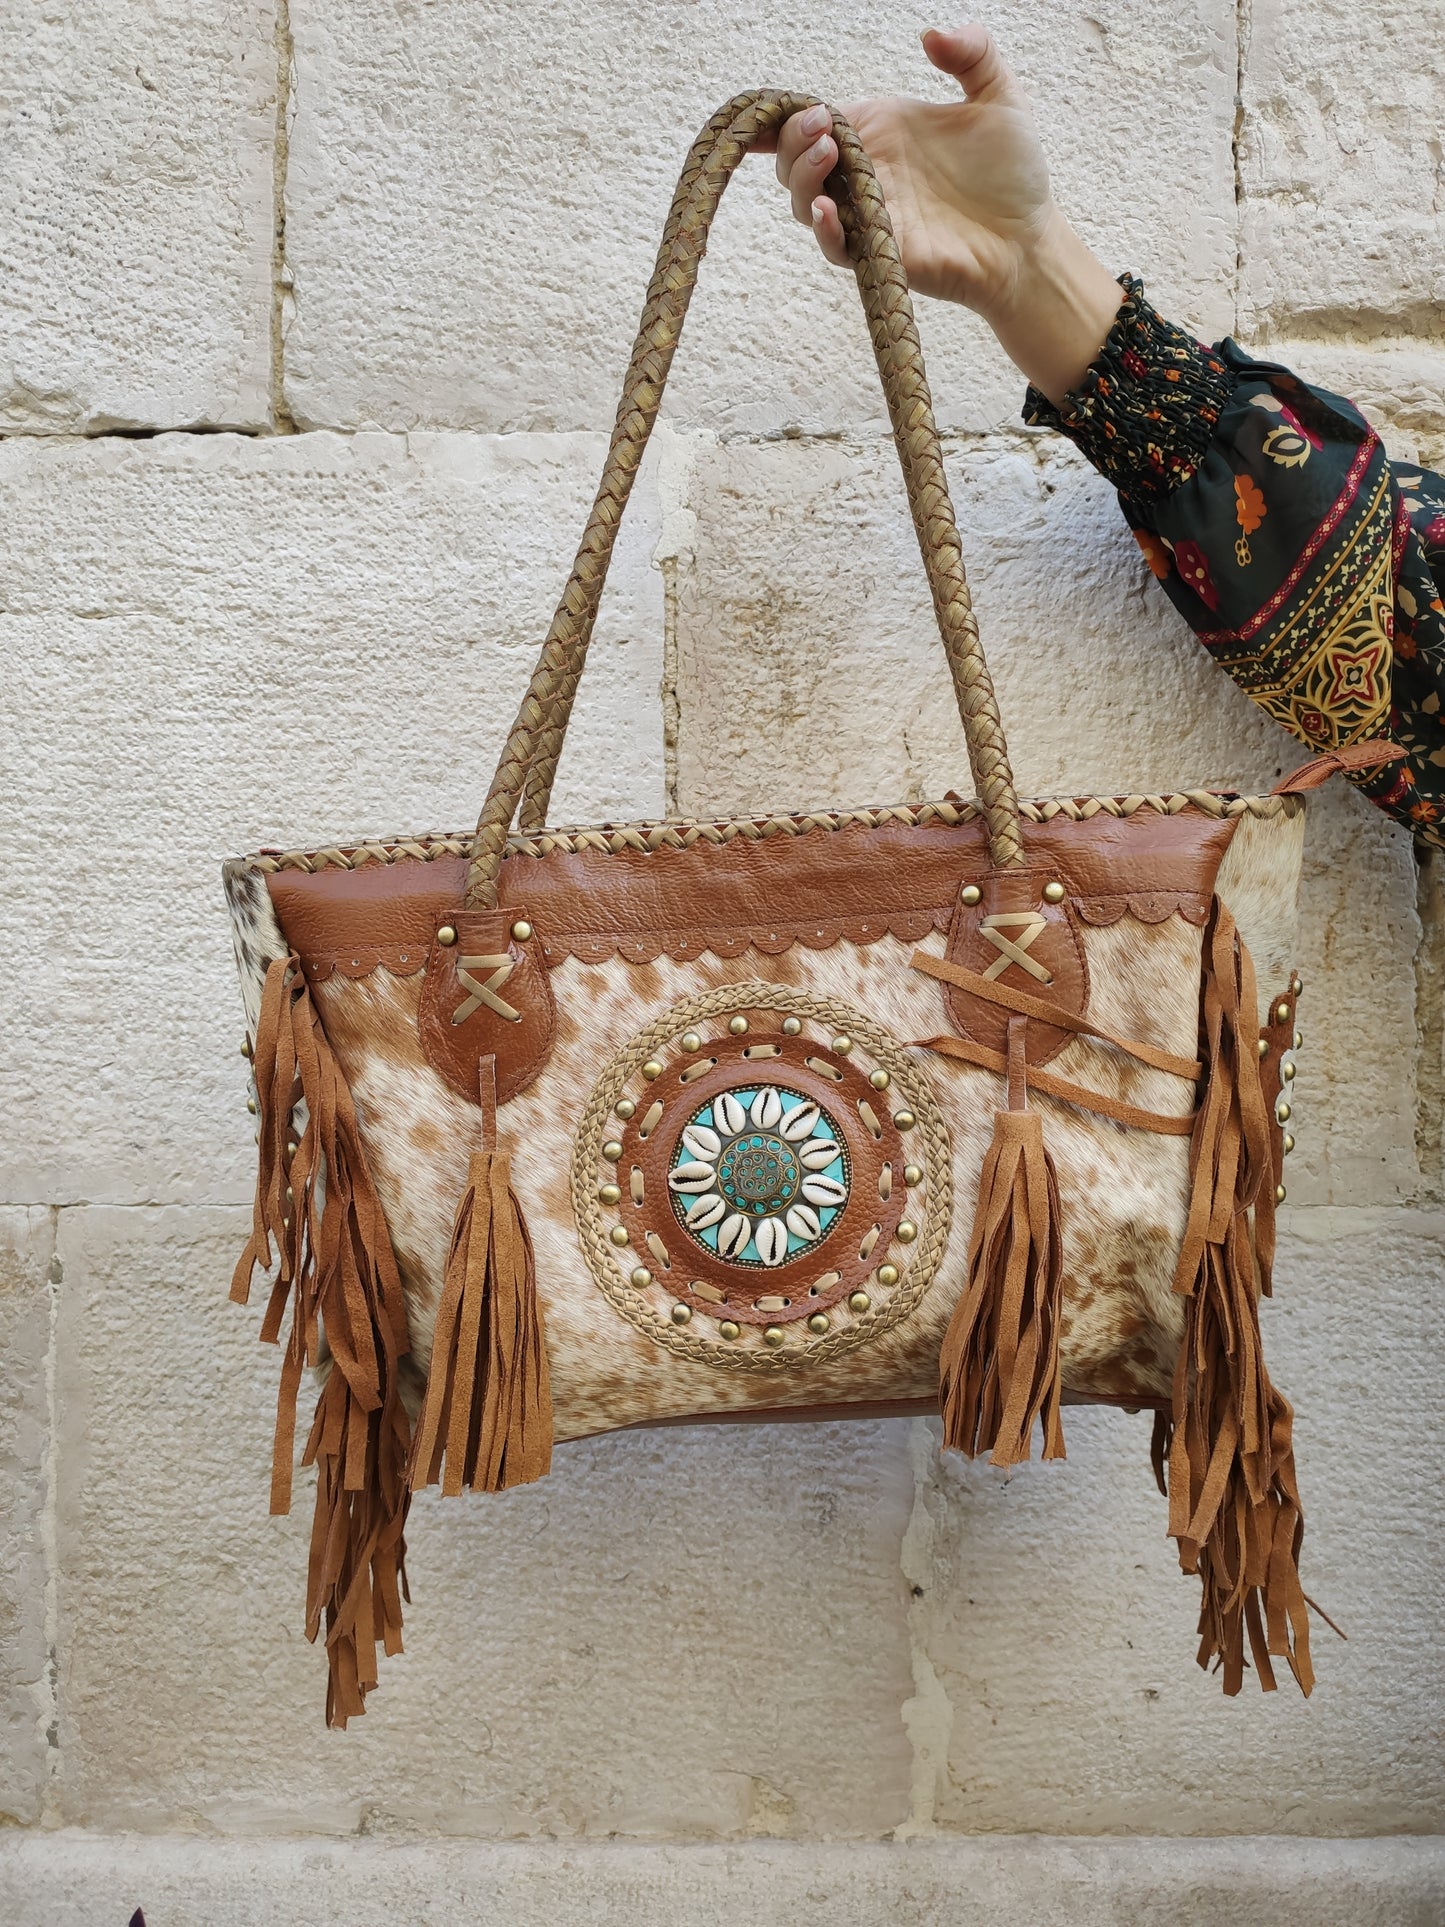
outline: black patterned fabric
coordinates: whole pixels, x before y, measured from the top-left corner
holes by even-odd
[[[1030,388],[1023,418],[1067,434],[1119,492],[1121,507],[1154,575],[1219,664],[1282,725],[1317,750],[1387,734],[1404,746],[1408,760],[1357,779],[1363,791],[1427,842],[1445,844],[1445,481],[1427,469],[1389,462],[1378,437],[1351,402],[1301,381],[1286,368],[1246,356],[1232,340],[1209,349],[1158,317],[1133,277],[1123,277],[1125,300],[1103,349],[1081,384],[1058,408]]]

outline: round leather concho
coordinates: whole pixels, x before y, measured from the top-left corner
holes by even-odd
[[[629,1322],[675,1352],[735,1370],[777,1373],[855,1346],[909,1314],[929,1288],[944,1252],[951,1214],[951,1171],[946,1127],[923,1068],[862,1011],[788,986],[755,982],[729,986],[674,1006],[615,1057],[587,1105],[574,1150],[573,1195],[582,1247],[599,1288]]]

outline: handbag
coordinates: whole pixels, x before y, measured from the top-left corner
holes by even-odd
[[[231,1293],[244,1302],[256,1267],[270,1275],[262,1338],[282,1345],[271,1511],[289,1509],[300,1381],[314,1367],[320,1395],[301,1461],[317,1470],[306,1628],[328,1651],[327,1722],[345,1726],[401,1643],[405,1515],[415,1487],[500,1491],[546,1475],[555,1442],[656,1422],[942,1413],[943,1444],[1005,1464],[1063,1457],[1062,1406],[1099,1401],[1154,1413],[1152,1460],[1183,1569],[1202,1581],[1198,1658],[1237,1693],[1247,1664],[1272,1689],[1276,1657],[1312,1685],[1290,1412],[1261,1360],[1258,1299],[1269,1291],[1300,980],[1289,964],[1306,791],[1334,771],[1389,761],[1388,744],[1361,743],[1318,758],[1264,798],[1203,791],[1019,802],[970,599],[906,281],[876,178],[853,129],[834,116],[840,163],[833,177],[965,736],[975,798],[740,819],[546,828],[550,793],[621,515],[654,421],[719,196],[749,147],[813,99],[763,90],[729,100],[694,143],[671,204],[595,505],[474,833],[251,854],[223,870],[246,1009],[259,1161],[253,1227]]]

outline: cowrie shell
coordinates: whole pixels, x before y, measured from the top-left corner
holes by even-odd
[[[803,1239],[813,1239],[819,1235],[821,1228],[820,1218],[810,1205],[796,1202],[787,1212],[786,1219],[787,1229],[796,1236]]]
[[[726,1203],[717,1193],[713,1192],[696,1199],[686,1210],[685,1221],[689,1228],[695,1230],[705,1229],[716,1223],[726,1212]]]
[[[705,1126],[693,1123],[687,1126],[682,1133],[682,1143],[696,1158],[715,1163],[721,1151],[722,1142],[717,1133]]]
[[[760,1131],[770,1131],[783,1114],[783,1101],[770,1085],[765,1084],[753,1100],[748,1115]]]
[[[842,1147],[833,1139],[821,1139],[807,1142],[799,1152],[800,1161],[805,1168],[812,1171],[821,1170],[840,1156]]]
[[[815,1205],[825,1207],[840,1207],[847,1199],[846,1186],[834,1179],[817,1175],[809,1175],[803,1179],[800,1187],[803,1198]]]
[[[751,1220],[740,1214],[734,1214],[724,1219],[718,1232],[718,1250],[723,1257],[732,1257],[741,1252],[748,1242],[752,1232]]]
[[[747,1127],[747,1113],[739,1100],[732,1093],[724,1092],[715,1100],[713,1108],[715,1117],[725,1133],[733,1136],[741,1134]]]
[[[810,1136],[819,1120],[820,1113],[817,1105],[805,1103],[794,1109],[781,1123],[780,1130],[782,1137],[791,1142],[798,1142]]]
[[[787,1256],[788,1244],[787,1228],[781,1218],[769,1217],[760,1221],[755,1230],[754,1237],[758,1253],[765,1265],[773,1266],[782,1262]]]
[[[669,1173],[668,1184],[673,1190],[683,1193],[695,1193],[711,1189],[716,1181],[716,1172],[713,1165],[699,1162],[687,1162],[678,1165]]]

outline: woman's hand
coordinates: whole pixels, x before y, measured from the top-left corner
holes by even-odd
[[[854,126],[879,175],[912,290],[968,305],[988,321],[1013,360],[1055,403],[1078,381],[1098,353],[1122,298],[1120,286],[1072,230],[1051,196],[1047,167],[1029,103],[983,26],[972,25],[953,32],[928,31],[922,41],[930,62],[962,83],[965,100],[940,106],[905,97],[850,103],[839,111]],[[827,109],[819,107],[794,116],[778,131],[777,177],[789,190],[795,217],[811,227],[829,261],[849,265],[837,208],[823,187],[838,158]]]

